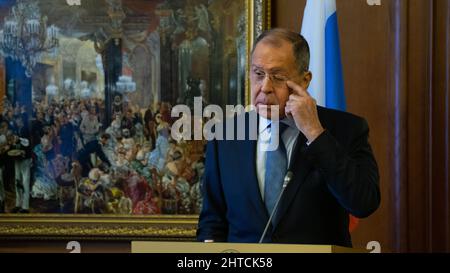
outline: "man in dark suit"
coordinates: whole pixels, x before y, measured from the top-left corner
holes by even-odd
[[[110,136],[109,134],[102,134],[99,140],[93,140],[87,143],[79,152],[77,158],[82,167],[82,173],[83,177],[87,177],[92,167],[91,160],[91,154],[95,154],[102,162],[111,167],[111,164],[104,152],[103,147],[108,143]]]
[[[282,189],[285,176],[289,169],[293,175],[281,199],[263,242],[302,244],[326,244],[346,246],[352,245],[348,227],[350,214],[360,218],[368,217],[379,207],[380,199],[378,168],[368,141],[369,128],[365,120],[354,115],[317,106],[315,101],[306,91],[313,76],[309,70],[309,47],[302,35],[281,29],[274,29],[265,32],[256,40],[252,53],[250,72],[252,102],[258,114],[258,140],[213,140],[208,143],[206,157],[206,167],[203,184],[203,206],[199,221],[197,236],[199,241],[218,241],[255,243],[259,241]],[[274,137],[279,138],[279,145],[273,152],[265,148],[267,135],[270,143]],[[246,113],[246,132],[249,137],[251,115]],[[273,106],[280,106],[275,115]]]
[[[12,148],[20,151],[19,155],[14,157],[15,186],[16,194],[16,206],[10,211],[13,213],[29,213],[30,189],[30,185],[32,157],[31,141],[30,134],[26,120],[23,115],[17,115],[15,119],[15,129],[12,144]]]

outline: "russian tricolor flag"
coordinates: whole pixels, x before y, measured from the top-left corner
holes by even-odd
[[[346,106],[343,80],[339,38],[337,17],[336,12],[336,0],[308,0],[305,9],[301,33],[309,43],[311,55],[310,66],[310,70],[314,76],[308,91],[317,101],[318,105],[340,110],[346,110]]]
[[[301,33],[309,43],[311,56],[310,61],[310,70],[313,75],[313,79],[308,90],[312,97],[314,97],[319,105],[339,110],[346,111],[346,105],[343,78],[339,36],[336,9],[336,0],[307,0],[303,20]],[[350,214],[349,229],[351,233],[358,225],[358,219]]]

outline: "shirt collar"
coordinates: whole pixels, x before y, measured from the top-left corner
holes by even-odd
[[[271,123],[272,121],[263,117],[260,114],[259,119],[258,135],[259,134],[260,134],[266,130]]]

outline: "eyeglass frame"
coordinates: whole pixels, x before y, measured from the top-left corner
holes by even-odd
[[[255,66],[251,68],[250,74],[257,84],[262,84],[267,77],[268,77],[271,82],[274,86],[280,87],[288,81],[289,81],[290,77],[286,75],[281,75],[278,73],[268,73],[261,68],[256,66]],[[261,72],[264,74],[258,75],[258,74],[257,72]]]

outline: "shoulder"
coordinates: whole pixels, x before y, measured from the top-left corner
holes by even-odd
[[[97,147],[101,146],[98,140],[92,140],[85,144],[85,147],[93,148],[97,148]]]
[[[350,126],[363,127],[367,126],[367,122],[364,118],[351,113],[337,110],[318,106],[318,113],[320,121],[325,125],[331,127],[344,125],[345,126]]]
[[[323,127],[330,132],[337,138],[345,142],[356,137],[369,134],[369,127],[367,122],[364,118],[351,113],[322,107],[318,106],[318,115]]]

